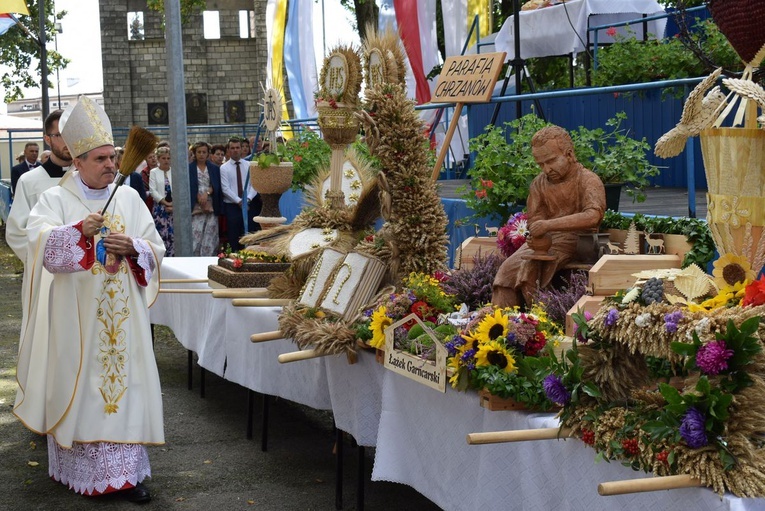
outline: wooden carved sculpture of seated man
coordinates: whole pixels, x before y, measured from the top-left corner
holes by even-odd
[[[603,217],[606,206],[604,186],[598,176],[581,165],[576,158],[571,137],[564,129],[557,126],[548,126],[535,133],[531,142],[533,156],[542,171],[531,183],[527,204],[529,223],[530,241],[550,237],[552,242],[549,253],[555,259],[543,262],[527,259],[535,252],[528,242],[503,262],[494,280],[492,303],[498,306],[521,306],[523,299],[528,304],[538,288],[548,286],[556,271],[574,258],[580,231],[596,231]]]

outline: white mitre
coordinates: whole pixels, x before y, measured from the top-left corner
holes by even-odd
[[[73,157],[78,157],[90,150],[106,145],[114,145],[113,141],[111,123],[104,109],[93,100],[86,96],[81,96],[76,104],[66,108],[59,120],[59,126],[61,134]]]

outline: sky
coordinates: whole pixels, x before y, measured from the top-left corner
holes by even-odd
[[[66,10],[67,14],[61,21],[62,31],[54,41],[49,41],[48,49],[52,50],[57,48],[60,53],[71,61],[65,69],[60,71],[58,77],[53,73],[50,79],[54,88],[50,92],[50,98],[56,97],[59,85],[61,95],[70,94],[97,93],[103,91],[103,73],[100,65],[92,65],[101,62],[101,54],[99,20],[98,0],[55,0],[56,11]],[[358,35],[352,28],[351,15],[340,4],[340,0],[320,0],[314,4],[314,44],[317,55],[317,71],[323,60],[324,41],[322,27],[322,5],[324,9],[324,18],[326,22],[326,48],[331,48],[339,42],[358,44]],[[24,89],[25,98],[39,98],[41,93],[39,88]],[[0,113],[5,113],[6,108],[4,103],[0,103]],[[311,0],[299,0],[305,2]]]

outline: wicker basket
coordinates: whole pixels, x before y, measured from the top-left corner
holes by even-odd
[[[704,130],[701,134],[701,144],[708,186],[707,200],[708,204],[707,220],[716,246],[721,255],[731,253],[748,258],[754,272],[759,272],[765,263],[765,240],[762,235],[765,222],[765,174],[761,171],[765,157],[765,130],[741,128],[718,128]]]
[[[345,145],[353,143],[359,131],[360,123],[354,114],[355,110],[351,105],[343,103],[336,103],[334,106],[327,102],[321,101],[317,103],[318,119],[318,123],[321,128],[326,142],[331,145]]]

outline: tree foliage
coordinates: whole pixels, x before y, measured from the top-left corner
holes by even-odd
[[[40,62],[41,49],[37,41],[25,33],[21,27],[14,25],[0,39],[0,60],[8,69],[0,78],[4,91],[4,101],[7,103],[23,97],[22,88],[33,88],[41,85],[41,69]],[[55,35],[55,24],[66,15],[66,11],[55,12],[53,0],[45,0],[46,23],[45,24],[46,40],[51,41]],[[39,33],[39,12],[37,2],[27,2],[30,16],[18,15],[19,22],[37,37]],[[63,69],[69,63],[69,59],[64,58],[52,49],[48,49],[47,54],[48,71],[49,77],[59,69]],[[50,79],[48,87],[53,87]]]
[[[180,0],[181,22],[184,23],[193,15],[198,13],[205,9],[206,5],[206,0]],[[164,15],[164,0],[147,0],[147,6],[148,8]]]

